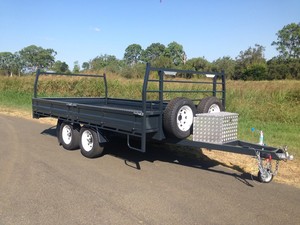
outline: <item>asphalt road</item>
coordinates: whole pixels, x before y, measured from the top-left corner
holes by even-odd
[[[144,154],[129,150],[120,143],[110,145],[106,150],[106,154],[100,158],[91,160],[83,157],[78,150],[68,151],[59,146],[55,136],[55,127],[39,123],[35,120],[28,120],[4,116],[0,116],[0,225],[69,224],[156,224],[207,224],[252,224],[300,224],[300,190],[289,186],[275,183],[263,184],[253,181],[249,175],[240,173],[217,165],[212,161],[194,158],[160,145],[153,145],[148,153]]]

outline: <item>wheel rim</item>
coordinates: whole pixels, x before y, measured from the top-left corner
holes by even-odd
[[[82,146],[85,152],[86,151],[88,152],[92,150],[93,146],[93,138],[92,134],[89,130],[85,130],[82,134],[81,139]]]
[[[209,108],[208,113],[210,113],[221,112],[220,107],[216,104],[212,104]]]
[[[262,173],[260,175],[263,182],[267,183],[271,181],[272,179],[272,175],[269,169],[267,170],[266,170]]]
[[[193,122],[193,113],[192,109],[188,106],[185,105],[180,108],[177,114],[177,124],[178,128],[182,131],[188,131],[190,128]]]
[[[64,125],[63,129],[62,130],[62,138],[64,143],[68,145],[69,144],[71,143],[72,139],[72,128],[68,125]]]

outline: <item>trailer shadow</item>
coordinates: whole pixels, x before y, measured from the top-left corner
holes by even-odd
[[[105,154],[119,158],[124,161],[125,165],[126,165],[135,169],[140,170],[142,169],[141,164],[142,161],[153,162],[158,161],[175,164],[177,165],[190,167],[224,175],[232,176],[233,177],[244,184],[250,187],[255,187],[249,182],[253,181],[253,177],[248,173],[238,166],[236,166],[233,168],[226,165],[210,158],[203,154],[201,149],[194,148],[190,147],[185,147],[173,145],[162,144],[158,144],[148,143],[148,148],[146,153],[142,153],[128,149],[126,146],[126,141],[120,141],[108,144],[105,149]],[[216,167],[220,165],[229,169],[232,171],[225,171]]]
[[[108,155],[124,160],[125,165],[138,170],[142,170],[141,162],[145,161],[153,163],[156,161],[159,161],[184,166],[200,169],[219,174],[231,176],[250,187],[254,186],[249,182],[254,180],[251,174],[247,173],[241,168],[239,166],[229,167],[225,164],[219,162],[208,157],[202,153],[201,149],[196,148],[154,143],[149,143],[147,146],[147,152],[143,153],[129,149],[126,144],[126,140],[120,139],[116,139],[106,144],[104,150],[104,154]],[[48,135],[56,138],[56,126],[53,126],[41,132],[42,135]],[[226,167],[230,169],[230,171],[226,171],[218,169],[219,165]]]
[[[41,132],[42,135],[48,135],[49,136],[56,137],[57,133],[56,132],[56,126],[53,126]]]

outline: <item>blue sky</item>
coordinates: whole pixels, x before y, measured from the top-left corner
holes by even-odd
[[[240,52],[257,43],[266,48],[265,57],[269,59],[279,54],[271,43],[277,39],[276,33],[286,25],[293,22],[300,23],[300,0],[177,0],[86,0],[82,1],[72,0],[0,0],[0,52],[15,52],[32,44],[46,48],[51,48],[58,52],[55,59],[67,62],[72,70],[75,60],[81,64],[103,54],[115,55],[118,59],[122,59],[127,46],[134,43],[139,44],[145,49],[152,43],[158,42],[165,45],[175,41],[183,46],[188,58],[203,57],[210,61],[225,56],[236,57]]]

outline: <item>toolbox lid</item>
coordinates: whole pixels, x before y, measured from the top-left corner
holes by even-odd
[[[238,113],[226,112],[215,112],[213,113],[203,113],[197,114],[194,116],[199,117],[219,117],[232,116],[236,116],[240,115]]]

